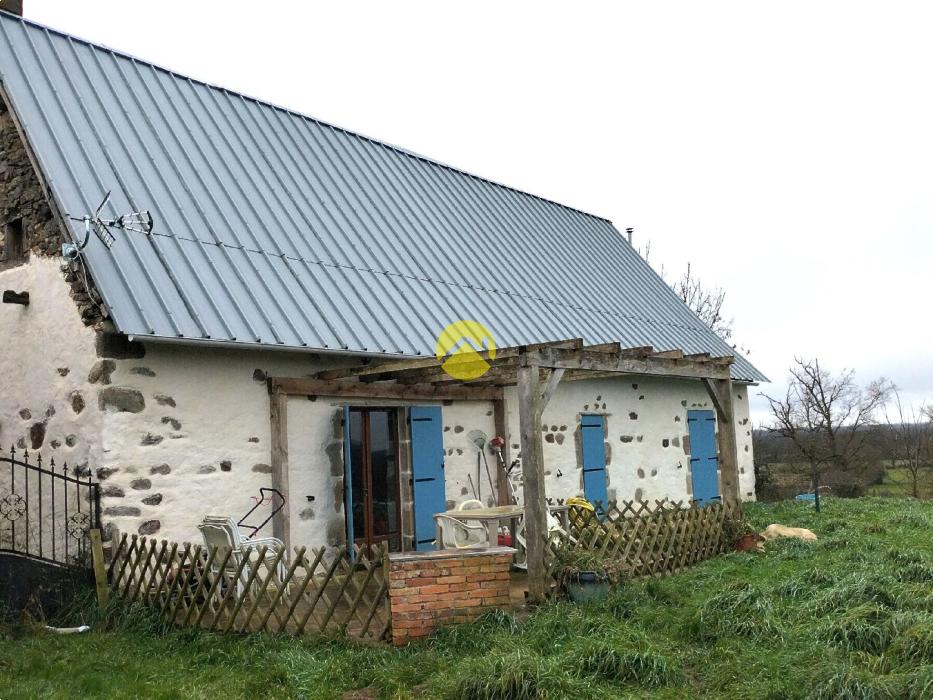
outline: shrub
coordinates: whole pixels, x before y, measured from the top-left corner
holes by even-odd
[[[579,575],[584,572],[594,572],[604,580],[615,586],[621,583],[624,577],[624,567],[622,558],[609,556],[585,547],[575,547],[569,544],[565,544],[557,549],[552,569],[552,573],[559,586],[564,587],[568,584],[577,581]]]

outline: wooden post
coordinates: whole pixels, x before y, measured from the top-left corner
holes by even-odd
[[[89,533],[91,546],[92,559],[98,604],[101,609],[105,608],[109,600],[109,589],[103,551],[101,530],[97,528],[92,528]]]
[[[566,370],[559,368],[550,370],[550,372],[545,387],[542,393],[540,409],[542,413],[555,393]]]
[[[717,436],[721,475],[721,489],[724,502],[741,503],[741,495],[738,479],[738,463],[737,444],[733,405],[733,388],[731,379],[718,379],[716,380],[705,380],[704,384],[716,408],[718,420],[718,429]]]
[[[504,398],[493,400],[494,422],[496,435],[503,438],[504,443],[501,449],[501,460],[497,460],[497,488],[499,505],[511,505],[510,489],[506,470],[510,462],[510,438],[508,429],[507,406]]]
[[[543,437],[540,424],[540,407],[541,397],[539,365],[523,355],[518,370],[518,392],[522,457],[525,536],[528,571],[529,603],[538,604],[545,602],[547,590],[546,572],[544,558],[545,539],[547,530],[543,459]]]
[[[271,449],[272,487],[279,491],[285,499],[285,506],[273,517],[273,535],[285,543],[287,552],[290,545],[290,509],[288,479],[287,394],[276,391],[270,395]]]

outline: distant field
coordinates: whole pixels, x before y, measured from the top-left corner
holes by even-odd
[[[887,468],[884,483],[868,487],[868,495],[886,497],[902,497],[910,494],[911,486],[911,481],[907,470],[903,468]],[[920,497],[926,499],[933,499],[933,473],[928,472],[925,479],[920,480]]]

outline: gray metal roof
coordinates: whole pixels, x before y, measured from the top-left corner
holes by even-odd
[[[78,217],[93,212],[108,190],[114,190],[105,217],[148,208],[156,221],[153,234],[121,233],[110,250],[93,237],[84,255],[118,330],[139,337],[407,355],[432,354],[437,333],[452,320],[471,317],[487,326],[501,346],[581,336],[588,343],[609,342],[724,355],[735,351],[704,326],[607,220],[512,189],[302,115],[173,73],[142,61],[0,12],[0,77],[61,210]],[[739,355],[733,369],[736,380],[765,381],[765,377]],[[83,223],[71,222],[76,239],[83,236]]]

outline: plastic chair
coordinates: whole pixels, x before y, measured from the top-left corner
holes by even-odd
[[[467,510],[480,509],[485,507],[481,501],[477,499],[469,499],[464,501],[459,505],[457,509],[462,511]]]
[[[576,543],[576,539],[571,536],[563,527],[558,519],[548,511],[547,516],[547,523],[548,539],[551,540],[558,538],[568,541],[572,543]],[[523,516],[516,527],[515,540],[520,546],[520,552],[524,554],[526,550],[525,524]],[[527,569],[527,560],[514,561],[514,567],[521,569]]]
[[[451,545],[455,548],[460,549],[484,547],[488,546],[488,540],[485,526],[481,524],[473,524],[445,514],[437,514],[435,518],[441,530],[441,534],[444,546],[447,547]]]
[[[207,547],[222,547],[231,549],[231,555],[225,568],[225,573],[233,575],[244,558],[249,558],[263,546],[267,547],[265,557],[267,563],[272,563],[285,548],[284,543],[277,538],[269,537],[250,539],[242,534],[234,519],[224,516],[205,516],[198,528]],[[236,582],[238,594],[242,595],[249,577],[248,570],[245,566]],[[286,573],[285,558],[284,555],[278,563],[276,573],[280,582],[284,580]],[[219,562],[215,560],[216,563],[212,565],[212,575],[220,575]],[[261,574],[257,574],[253,584],[258,589]],[[216,591],[220,592],[220,585]]]

